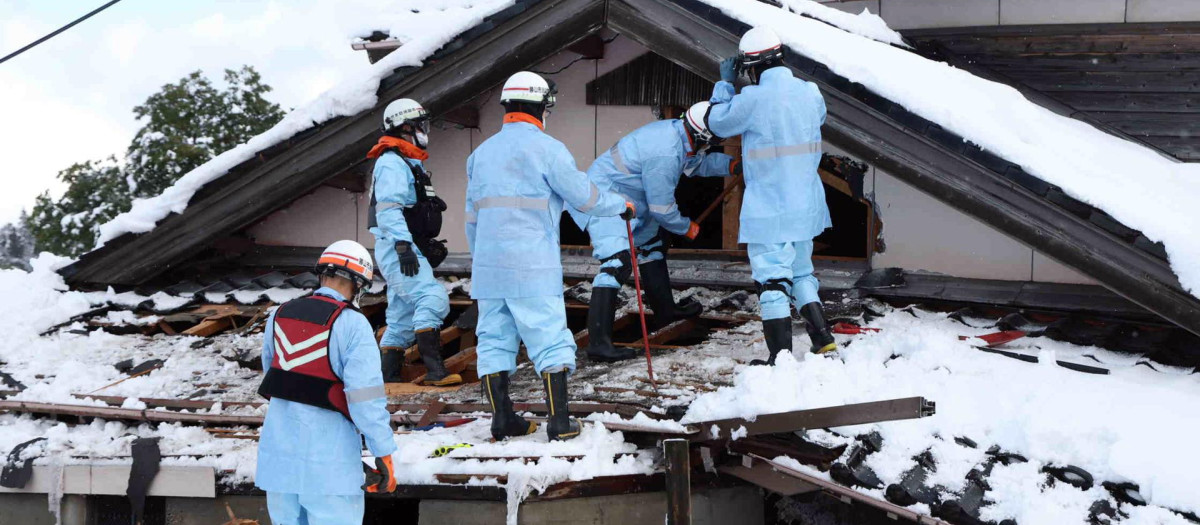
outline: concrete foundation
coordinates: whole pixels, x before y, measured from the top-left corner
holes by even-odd
[[[518,523],[523,525],[661,525],[665,521],[666,503],[665,492],[612,496],[606,496],[542,502],[523,503],[519,509]],[[692,523],[696,525],[715,525],[735,523],[746,525],[758,525],[764,523],[763,498],[758,488],[736,487],[696,492],[692,495]],[[420,504],[420,525],[503,525],[506,520],[506,504],[498,502],[423,500]]]
[[[61,521],[56,521],[55,515],[51,512],[46,494],[28,493],[12,493],[8,494],[0,494],[0,525],[54,525],[58,522],[62,525],[88,525],[87,518],[87,503],[85,496],[71,495],[64,495],[61,501],[60,510]]]

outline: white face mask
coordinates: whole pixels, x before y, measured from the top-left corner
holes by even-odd
[[[428,138],[427,134],[419,130],[414,133],[414,137],[415,145],[422,149],[426,149],[428,145]]]

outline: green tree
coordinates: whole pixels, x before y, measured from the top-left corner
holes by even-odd
[[[100,225],[129,209],[133,199],[158,195],[182,176],[221,153],[234,147],[267,130],[284,116],[280,107],[264,98],[271,90],[252,67],[245,66],[238,70],[225,70],[224,89],[219,89],[200,71],[193,72],[174,84],[168,84],[133,109],[142,125],[126,152],[123,165],[113,158],[76,164],[58,173],[58,178],[67,184],[68,189],[61,198],[55,199],[46,191],[38,197],[30,214],[24,221],[33,235],[37,250],[75,257],[92,249]]]
[[[143,125],[127,150],[126,165],[133,185],[134,197],[147,197],[159,194],[179,178],[217,155],[234,147],[267,130],[283,117],[283,112],[278,105],[266,100],[265,95],[272,90],[252,67],[246,66],[239,70],[226,70],[224,78],[226,87],[220,91],[199,71],[193,72],[176,83],[167,85],[133,110]]]
[[[114,157],[99,161],[90,161],[75,164],[59,172],[57,178],[67,184],[67,189],[61,198],[54,200],[46,191],[37,197],[32,212],[26,218],[26,225],[32,233],[37,250],[75,257],[87,251],[93,246],[98,226],[130,208],[129,186],[120,166]]]

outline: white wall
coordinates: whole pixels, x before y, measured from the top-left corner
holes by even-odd
[[[1097,284],[1094,280],[1073,270],[982,222],[939,201],[888,173],[872,166],[864,178],[864,192],[873,197],[882,223],[885,252],[874,254],[871,263],[872,268],[897,267],[909,270],[934,272],[961,277],[1005,280]],[[847,153],[828,143],[824,145],[826,152],[842,155]]]
[[[894,29],[905,29],[1002,25],[1145,22],[1200,21],[1200,1],[1196,0],[859,0],[849,1],[821,0],[828,6],[857,14],[865,8],[882,17]]]

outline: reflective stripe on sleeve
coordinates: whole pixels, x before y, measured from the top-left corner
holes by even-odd
[[[539,210],[549,210],[549,199],[506,196],[491,197],[481,198],[475,202],[476,211],[489,208],[509,208]]]
[[[386,391],[383,384],[351,390],[345,390],[346,399],[348,403],[360,403],[386,397]]]
[[[821,153],[822,149],[820,141],[786,146],[771,146],[747,150],[744,156],[746,160],[761,160],[777,158],[786,156],[810,154]]]
[[[403,204],[392,202],[378,202],[376,205],[376,210],[380,211],[393,208],[403,208],[404,206]]]
[[[678,208],[676,203],[673,203],[669,205],[657,205],[653,204],[649,205],[649,212],[657,214],[667,214]]]
[[[600,189],[593,183],[589,182],[590,190],[590,196],[588,202],[583,206],[579,208],[579,211],[584,213],[588,212],[594,208],[598,202],[600,197]]]
[[[610,156],[615,168],[619,171],[626,174],[630,174],[623,161],[617,144],[614,144],[610,149]]]

